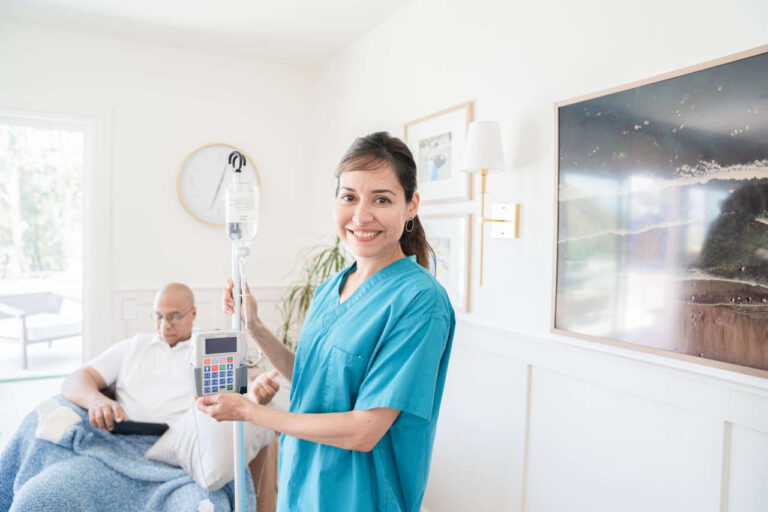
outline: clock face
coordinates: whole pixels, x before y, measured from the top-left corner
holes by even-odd
[[[211,144],[202,147],[190,154],[182,165],[177,180],[177,190],[182,203],[185,208],[192,216],[201,221],[212,225],[223,226],[225,221],[225,210],[224,195],[227,185],[231,183],[232,177],[232,168],[228,162],[228,158],[232,151],[239,151],[246,159],[246,164],[241,167],[241,183],[260,183],[258,171],[248,156],[237,148],[226,144]]]

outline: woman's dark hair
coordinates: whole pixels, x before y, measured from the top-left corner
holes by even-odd
[[[410,150],[404,142],[386,132],[377,132],[356,139],[343,156],[336,171],[337,187],[338,192],[340,175],[347,171],[356,170],[372,170],[380,168],[384,165],[389,165],[394,171],[400,184],[404,190],[406,202],[410,203],[417,188],[417,179],[416,164]],[[435,255],[433,250],[427,241],[423,227],[417,215],[413,219],[413,229],[409,232],[404,229],[399,241],[402,251],[406,256],[415,255],[419,265],[429,269],[430,261],[434,261]]]

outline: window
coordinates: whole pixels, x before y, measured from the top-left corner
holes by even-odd
[[[0,116],[0,363],[4,367],[2,379],[69,373],[82,363],[84,211],[83,203],[87,131],[71,123]]]

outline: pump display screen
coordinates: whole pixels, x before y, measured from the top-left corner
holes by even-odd
[[[237,337],[224,337],[220,338],[205,338],[205,353],[209,354],[230,353],[237,352]]]

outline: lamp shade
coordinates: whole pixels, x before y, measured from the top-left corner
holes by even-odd
[[[499,123],[490,121],[476,121],[470,123],[468,130],[465,148],[463,171],[470,173],[482,169],[486,169],[490,172],[499,172],[505,170]]]

